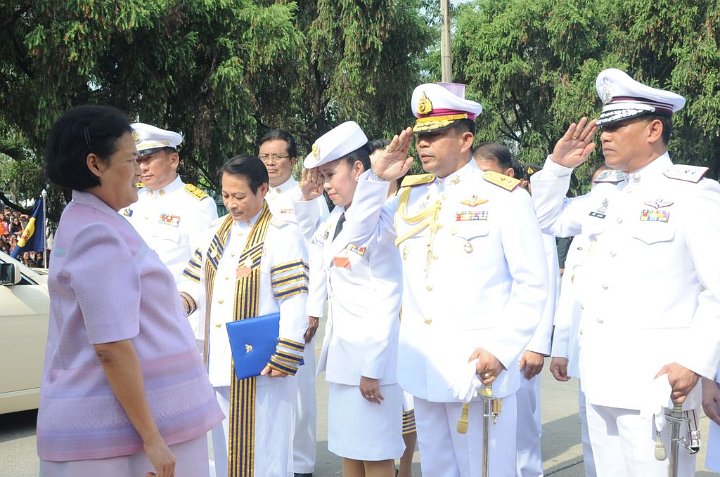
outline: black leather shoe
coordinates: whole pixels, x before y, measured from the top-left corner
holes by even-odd
[[[313,474],[311,473],[294,473],[294,477],[312,477]]]

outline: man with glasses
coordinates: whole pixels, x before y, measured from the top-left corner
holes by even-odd
[[[315,359],[312,341],[319,322],[318,317],[322,316],[324,303],[307,303],[308,320],[308,328],[305,334],[306,347],[303,355],[304,363],[297,371],[297,394],[293,448],[293,468],[295,476],[300,477],[311,476],[314,469],[316,457],[316,414]],[[293,135],[283,130],[271,129],[259,140],[258,155],[267,168],[269,179],[269,190],[265,198],[274,218],[297,225],[293,202],[302,200],[303,193],[299,183],[291,176],[297,160],[297,147]],[[313,200],[315,207],[309,207],[316,216],[315,226],[308,227],[314,231],[316,227],[329,213],[327,203],[322,195]]]
[[[178,175],[179,155],[177,149],[183,138],[179,133],[165,130],[143,123],[134,123],[132,127],[138,153],[137,161],[140,166],[142,187],[138,192],[138,201],[126,208],[120,211],[171,271],[177,283],[186,267],[197,244],[195,242],[218,216],[215,201],[201,190],[192,184],[185,184]]]

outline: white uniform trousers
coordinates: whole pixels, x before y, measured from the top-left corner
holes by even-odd
[[[296,391],[296,381],[294,377],[278,378],[259,377],[257,381],[256,394],[254,473],[255,477],[293,477],[292,462],[292,442],[294,422],[294,407]],[[214,465],[211,463],[211,476],[213,467],[215,477],[226,477],[228,473],[229,423],[227,417],[211,431]],[[230,386],[214,387],[218,401],[225,415],[229,417]]]
[[[442,403],[430,402],[415,396],[415,411],[422,475],[436,477],[481,477],[482,473],[483,419],[483,402],[478,400],[470,403],[468,417],[469,423],[466,435],[457,433],[457,422],[461,415],[462,403]],[[514,394],[502,399],[502,410],[495,424],[490,423],[489,434],[489,475],[496,477],[511,477],[515,476],[516,450],[516,398]]]
[[[585,396],[580,384],[578,382],[578,398],[579,414],[581,426],[581,438],[583,454],[583,460],[585,473],[585,477],[596,477],[595,463],[589,436],[586,405]]]
[[[517,477],[543,477],[543,462],[541,448],[541,436],[542,428],[540,398],[540,376],[536,375],[530,380],[521,377],[520,387],[515,395],[517,400],[517,452],[516,473]]]
[[[296,375],[297,385],[297,397],[295,411],[295,428],[292,453],[293,457],[293,467],[294,473],[313,473],[316,459],[316,438],[317,416],[316,389],[315,348],[314,339],[309,343],[307,343],[303,354],[304,364],[298,368]]]
[[[598,477],[667,477],[669,460],[659,461],[655,459],[655,427],[653,421],[641,417],[639,411],[595,405],[586,403],[589,434]],[[689,477],[694,475],[695,463],[695,455],[691,455],[682,445],[679,450],[678,477]],[[670,455],[670,441],[671,425],[668,423],[660,434],[668,456]]]
[[[711,420],[710,424],[708,440],[705,466],[709,469],[720,473],[720,426]]]

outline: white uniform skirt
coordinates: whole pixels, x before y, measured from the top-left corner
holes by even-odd
[[[405,450],[402,435],[403,392],[397,384],[379,386],[384,399],[381,404],[372,403],[363,398],[358,387],[333,383],[329,383],[328,410],[328,450],[340,457],[365,461],[379,461],[400,458]]]
[[[84,460],[60,462],[48,461],[40,461],[40,477],[144,477],[146,473],[156,471],[143,451],[133,455],[102,459]],[[176,460],[175,477],[207,477],[209,474],[207,437],[204,433],[201,437],[169,446]]]

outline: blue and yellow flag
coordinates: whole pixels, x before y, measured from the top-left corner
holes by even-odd
[[[10,256],[17,259],[17,257],[26,251],[43,251],[45,244],[45,220],[43,208],[43,198],[41,197],[36,200],[32,216],[25,227],[23,232],[15,248],[11,251]]]

